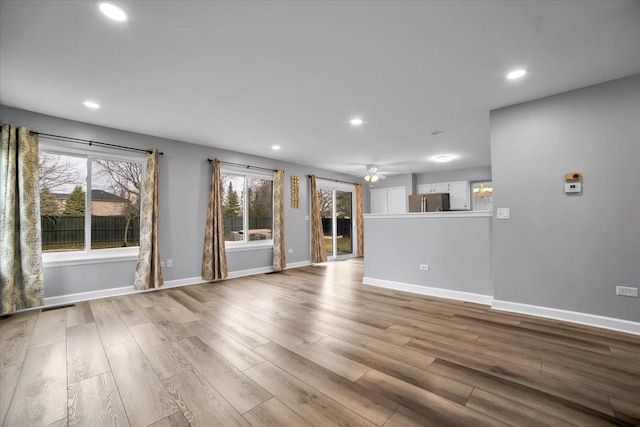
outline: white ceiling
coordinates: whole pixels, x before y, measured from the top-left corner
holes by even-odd
[[[131,18],[125,24],[109,21],[98,12],[96,1],[47,1],[0,1],[0,103],[65,118],[305,164],[356,175],[364,172],[364,164],[380,163],[384,172],[424,172],[490,165],[489,110],[640,72],[640,2],[636,1],[424,1],[211,2],[199,1],[119,1]],[[525,66],[530,74],[517,83],[503,79],[507,71]],[[427,160],[437,154],[454,154],[456,161],[440,165]],[[357,114],[366,120],[362,128],[350,128],[348,120]],[[103,108],[92,112],[81,104],[86,99],[97,100]],[[431,137],[432,130],[445,130],[443,136]],[[277,153],[269,149],[274,143],[283,146]]]

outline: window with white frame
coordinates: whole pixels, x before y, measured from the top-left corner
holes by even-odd
[[[71,254],[75,256],[89,255],[94,257],[113,253],[118,250],[122,253],[135,253],[139,244],[140,212],[140,201],[142,195],[145,159],[143,154],[131,153],[110,153],[49,145],[41,143],[39,157],[39,175],[42,241],[45,262]]]
[[[273,213],[273,178],[271,174],[251,171],[228,169],[223,168],[221,175],[222,187],[223,217],[225,233],[225,240],[231,247],[241,245],[246,243],[251,244],[263,243],[268,244],[272,243]]]

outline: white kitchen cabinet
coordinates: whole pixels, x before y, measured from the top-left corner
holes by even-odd
[[[434,189],[433,184],[418,184],[416,188],[417,194],[429,194],[433,192],[432,190]]]
[[[420,194],[444,193],[449,193],[449,183],[445,182],[443,183],[435,183],[421,184],[417,186],[417,193]]]
[[[449,182],[449,201],[451,210],[471,210],[471,194],[470,185],[469,181],[458,181],[454,182]]]
[[[407,213],[407,196],[405,187],[398,187],[394,188],[370,189],[370,209],[372,214],[397,213]]]
[[[434,184],[434,189],[433,193],[447,193],[451,191],[450,188],[450,183],[445,183],[438,183]]]
[[[450,210],[471,210],[471,193],[469,181],[455,181],[453,182],[431,183],[417,185],[417,194],[445,193],[449,193]]]

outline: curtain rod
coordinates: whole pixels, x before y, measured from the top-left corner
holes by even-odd
[[[129,147],[120,145],[89,140],[79,138],[69,137],[51,134],[43,133],[35,131],[30,131],[30,133],[47,138],[53,139],[62,140],[74,143],[87,144],[91,146],[95,145],[100,146],[125,150],[152,153],[152,150]],[[163,152],[159,152],[159,155],[163,155]]]
[[[275,172],[277,171],[277,169],[273,169],[255,166],[248,165],[235,163],[230,162],[220,161],[221,165],[222,164],[237,166],[244,167],[248,169],[250,168],[252,169],[256,169]],[[213,163],[213,159],[208,158],[207,160],[209,163]]]
[[[357,185],[357,183],[350,182],[336,179],[316,176],[316,179],[320,179],[330,181],[344,183],[353,185]],[[313,175],[308,175],[308,177],[311,177]]]

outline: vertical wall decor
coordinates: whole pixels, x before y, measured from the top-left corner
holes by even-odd
[[[291,204],[291,208],[293,208],[297,209],[299,206],[299,177],[297,176],[291,176],[290,179],[290,188]]]
[[[285,197],[284,190],[285,184],[284,179],[284,171],[281,169],[274,171],[273,184],[273,210],[274,214],[273,221],[273,271],[282,271],[286,266],[284,231],[284,209]]]

